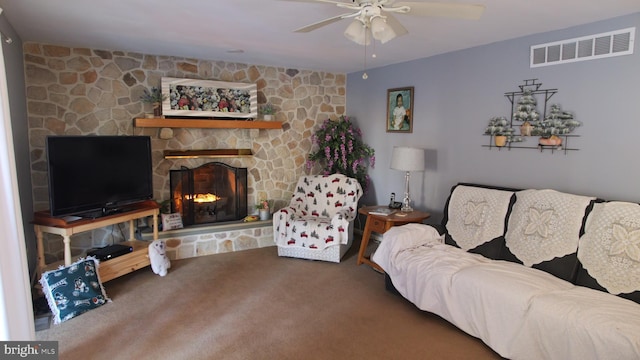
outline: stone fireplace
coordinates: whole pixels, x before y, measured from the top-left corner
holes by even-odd
[[[195,168],[203,164],[200,160],[191,160],[191,153],[172,158],[165,156],[164,152],[186,149],[250,149],[253,155],[236,154],[232,157],[205,154],[199,158],[226,158],[225,163],[247,168],[247,214],[254,213],[252,204],[261,199],[274,199],[279,207],[289,202],[296,180],[305,173],[304,164],[312,146],[311,137],[316,127],[329,117],[334,118],[346,113],[346,74],[292,68],[149,54],[132,51],[93,49],[32,42],[25,42],[23,46],[29,139],[20,139],[29,145],[33,187],[32,194],[34,211],[47,210],[49,206],[45,144],[46,136],[71,134],[100,135],[135,134],[152,136],[154,199],[160,203],[172,200],[170,169]],[[173,139],[160,138],[158,128],[135,127],[132,119],[144,117],[151,107],[141,102],[140,97],[144,90],[160,84],[160,79],[164,76],[257,84],[259,105],[270,102],[277,108],[275,119],[283,123],[282,129],[212,128],[173,127]],[[167,253],[172,260],[274,245],[271,221],[255,222],[226,221],[161,232],[159,237],[167,241]],[[72,236],[72,254],[78,257],[93,247],[101,247],[126,237],[108,229],[99,229]],[[44,239],[46,262],[61,260],[64,255],[62,243],[56,235]],[[128,222],[123,232],[128,234]],[[152,241],[151,235],[143,240]]]
[[[184,225],[194,225],[239,220],[247,216],[247,169],[234,167],[220,162],[211,162],[193,169],[183,167],[178,170],[170,170],[171,211],[180,213]]]

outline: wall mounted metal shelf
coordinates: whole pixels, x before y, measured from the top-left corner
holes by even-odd
[[[580,149],[568,147],[568,142],[569,138],[574,138],[581,137],[578,135],[571,135],[567,134],[565,135],[555,135],[563,139],[562,145],[542,145],[538,144],[537,146],[526,146],[512,145],[515,143],[508,143],[504,146],[500,147],[496,146],[494,142],[494,135],[488,135],[490,140],[488,145],[482,145],[482,147],[486,147],[490,149],[495,148],[499,150],[506,149],[506,150],[517,149],[536,149],[542,152],[545,150],[550,150],[552,154],[556,151],[560,152],[564,152],[565,154],[569,151],[577,151]],[[533,135],[531,138],[535,138]]]
[[[508,100],[511,106],[510,116],[508,122],[508,128],[520,128],[520,126],[514,124],[514,114],[518,105],[517,97],[523,96],[526,92],[532,95],[542,95],[543,98],[541,118],[544,119],[547,117],[547,113],[549,102],[552,96],[558,92],[558,89],[541,89],[541,83],[537,82],[538,79],[526,79],[522,85],[518,85],[520,91],[505,92],[504,95]],[[509,142],[504,146],[496,146],[494,140],[495,135],[489,135],[485,134],[489,139],[489,144],[481,146],[491,150],[495,148],[499,150],[505,149],[509,150],[514,149],[534,149],[542,151],[549,150],[553,153],[557,151],[566,154],[570,151],[576,151],[580,149],[568,147],[569,138],[581,137],[579,135],[567,134],[559,134],[554,135],[562,139],[562,145],[541,145],[539,144],[527,146],[521,142]],[[529,139],[536,139],[537,141],[538,136],[528,136],[522,135],[523,129],[518,133],[514,134],[514,137],[521,137],[525,143]]]

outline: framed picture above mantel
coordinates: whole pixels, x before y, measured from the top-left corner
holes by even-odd
[[[258,108],[257,99],[257,88],[256,84],[230,82],[211,80],[190,79],[163,77],[161,81],[162,94],[167,95],[162,104],[162,112],[164,116],[187,117],[214,118],[243,119],[257,119]]]

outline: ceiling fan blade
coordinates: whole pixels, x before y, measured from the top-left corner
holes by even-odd
[[[386,22],[389,27],[394,31],[397,37],[404,35],[408,33],[407,29],[392,15],[390,13],[386,13],[388,14],[385,14],[386,18]]]
[[[278,0],[281,1],[293,2],[306,3],[324,3],[333,4],[341,8],[345,8],[353,10],[360,10],[361,7],[359,3],[352,2],[348,2],[329,0]]]
[[[345,18],[352,17],[356,15],[351,13],[346,13],[317,22],[300,28],[295,30],[294,31],[294,32],[301,33],[306,33],[317,29],[341,20]]]
[[[400,2],[396,3],[393,3],[393,7],[399,7],[406,6],[410,7],[410,11],[405,14],[410,15],[419,16],[442,17],[468,19],[476,20],[480,18],[484,12],[485,6],[483,5],[469,4],[457,4],[430,2]]]
[[[281,1],[295,2],[312,3],[328,3],[332,4],[341,5],[345,4],[344,2],[329,0],[278,0]]]

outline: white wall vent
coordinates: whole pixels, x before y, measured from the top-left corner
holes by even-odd
[[[582,37],[531,46],[530,55],[530,67],[538,67],[587,60],[609,57],[633,54],[636,27]]]

